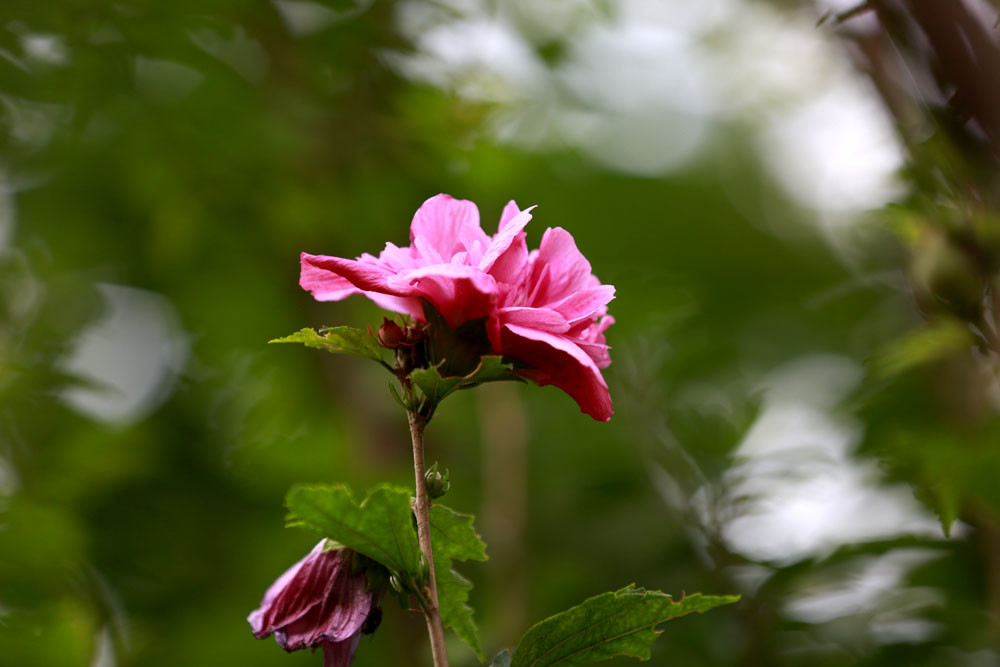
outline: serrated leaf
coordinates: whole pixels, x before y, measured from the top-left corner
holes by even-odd
[[[429,517],[440,613],[444,624],[451,628],[460,638],[474,650],[481,661],[486,660],[473,617],[473,609],[466,604],[472,584],[453,569],[452,561],[487,560],[485,545],[475,531],[472,516],[456,512],[442,505],[435,504],[430,509]]]
[[[405,489],[388,485],[381,485],[375,488],[362,503],[358,504],[346,485],[329,486],[301,486],[292,488],[286,496],[286,505],[289,510],[288,525],[305,528],[317,534],[334,540],[380,563],[393,572],[415,577],[419,570],[421,555],[413,523],[409,492]]]
[[[590,598],[579,605],[544,620],[534,626],[524,635],[512,657],[511,667],[543,667],[549,665],[575,665],[596,663],[620,655],[645,660],[650,658],[650,646],[660,633],[655,627],[661,623],[694,612],[701,612],[739,600],[739,596],[704,596],[700,594],[689,595],[676,602],[667,594],[636,588],[632,585],[615,592],[609,592]]]
[[[879,379],[889,379],[921,365],[939,360],[968,348],[972,341],[972,337],[967,327],[956,319],[940,319],[924,328],[910,333],[895,341],[880,354],[872,360],[872,374]]]
[[[413,582],[419,579],[422,559],[415,529],[408,490],[388,485],[377,486],[360,505],[346,486],[295,486],[286,497],[289,526],[301,527],[346,546],[381,564],[405,581]],[[475,651],[480,660],[485,659],[471,608],[466,605],[472,584],[453,569],[453,561],[486,560],[485,545],[475,531],[472,516],[456,512],[442,505],[432,505],[429,515],[440,609],[443,622]]]
[[[462,561],[472,560],[483,561],[488,560],[485,544],[474,529],[474,516],[457,512],[441,504],[433,504],[429,512],[429,519],[435,559],[440,552],[446,558]]]
[[[285,337],[270,340],[269,343],[300,343],[312,348],[325,350],[329,352],[351,354],[383,363],[382,349],[374,337],[366,330],[345,326],[320,329],[320,333],[311,328],[305,328],[295,333]]]
[[[419,389],[426,399],[428,407],[427,416],[433,413],[433,409],[446,397],[453,392],[459,389],[472,387],[486,382],[502,380],[510,376],[511,367],[503,362],[502,357],[497,355],[488,355],[481,357],[478,365],[467,375],[451,377],[443,377],[438,367],[423,368],[412,371],[409,376],[410,381]]]

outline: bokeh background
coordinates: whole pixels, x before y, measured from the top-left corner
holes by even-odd
[[[283,528],[283,494],[294,482],[347,482],[358,492],[382,480],[412,484],[406,423],[374,364],[266,342],[306,326],[378,324],[381,313],[365,300],[319,304],[297,287],[299,251],[352,257],[406,241],[412,211],[438,191],[476,201],[490,234],[506,201],[538,206],[527,234],[533,247],[549,225],[569,229],[603,281],[615,285],[612,366],[606,372],[617,412],[610,424],[594,423],[558,390],[502,383],[448,399],[428,431],[429,457],[451,470],[450,507],[476,514],[492,561],[464,566],[488,653],[513,645],[532,623],[597,593],[634,583],[670,592],[741,593],[740,604],[668,624],[649,665],[1000,665],[1000,555],[996,354],[983,323],[934,291],[942,263],[965,278],[937,216],[981,212],[986,231],[998,229],[987,187],[996,166],[947,133],[948,84],[936,78],[933,39],[870,49],[889,13],[851,12],[851,3],[744,0],[270,0],[81,1],[3,2],[0,20],[0,666],[317,665],[322,658],[253,639],[245,619],[272,580],[313,546],[312,536]],[[387,602],[384,624],[357,652],[357,666],[429,664],[422,619]],[[966,4],[991,38],[997,14],[989,4]],[[880,80],[878,53],[912,66]],[[471,650],[451,643],[453,665],[476,664]]]

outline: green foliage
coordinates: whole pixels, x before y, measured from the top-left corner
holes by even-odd
[[[374,360],[385,365],[382,355],[382,349],[373,335],[369,331],[347,326],[323,328],[318,332],[311,328],[305,328],[291,335],[269,341],[269,343],[300,343],[312,348],[324,350],[334,353],[350,354]]]
[[[451,627],[461,639],[473,649],[481,661],[486,660],[473,616],[473,609],[466,604],[472,584],[452,568],[452,561],[487,560],[485,545],[475,531],[472,516],[458,513],[442,505],[433,505],[430,510],[430,525],[440,612],[445,625]]]
[[[730,590],[732,567],[710,567],[690,537],[707,535],[715,564],[741,562],[694,513],[676,512],[651,493],[661,471],[647,463],[671,446],[679,463],[665,468],[687,499],[696,488],[713,489],[732,467],[731,437],[710,422],[728,419],[711,397],[733,383],[751,383],[793,359],[819,353],[869,360],[919,319],[896,241],[862,224],[839,238],[850,242],[849,263],[813,229],[818,216],[783,196],[756,153],[761,105],[747,106],[693,166],[652,178],[598,167],[579,151],[496,143],[480,123],[499,119],[492,108],[429,85],[413,85],[382,57],[411,50],[396,3],[358,2],[365,10],[349,23],[321,16],[307,34],[291,29],[284,10],[305,4],[220,0],[94,3],[55,0],[0,5],[3,174],[0,198],[0,525],[1,663],[56,667],[107,662],[155,667],[183,664],[312,665],[319,657],[250,641],[242,619],[275,575],[301,555],[302,544],[261,530],[282,518],[274,497],[296,480],[409,479],[409,457],[399,455],[384,388],[370,381],[370,364],[343,363],[337,382],[326,381],[314,355],[261,350],[260,341],[323,322],[376,323],[379,310],[361,297],[319,305],[296,284],[299,251],[347,255],[406,243],[406,227],[418,202],[439,191],[477,201],[488,233],[505,201],[542,205],[526,231],[533,248],[547,226],[569,229],[601,278],[617,286],[608,378],[618,415],[596,428],[558,391],[509,392],[505,413],[525,422],[527,467],[511,480],[482,469],[498,452],[475,446],[483,423],[469,395],[451,399],[466,408],[438,416],[434,448],[455,474],[449,503],[461,508],[532,502],[516,552],[468,572],[477,586],[499,593],[530,587],[532,605],[556,610],[570,589],[612,590],[621,580],[658,581],[667,590]],[[825,623],[802,622],[780,612],[801,586],[782,564],[749,604],[686,620],[656,664],[721,666],[742,665],[944,664],[993,659],[987,597],[999,560],[982,550],[988,532],[975,525],[949,541],[921,538],[916,542],[948,553],[941,567],[899,583],[901,595],[917,586],[946,602],[934,611],[935,635],[903,645],[872,640],[869,609]],[[873,456],[894,482],[917,485],[921,502],[967,524],[969,507],[1000,512],[996,424],[981,423],[976,374],[941,373],[936,366],[907,372],[879,391],[886,399],[858,414],[848,404],[833,416],[855,419],[866,441],[858,456]],[[137,422],[103,423],[77,413],[59,397],[72,384],[61,365],[86,322],[101,315],[95,280],[153,290],[172,304],[189,334],[190,361]],[[919,145],[914,188],[925,205],[904,204],[910,244],[930,222],[949,235],[971,223],[987,258],[997,258],[997,221],[987,216],[998,196],[984,190],[986,211],[953,198],[967,189],[961,152],[938,130]],[[593,20],[577,12],[572,23],[539,31],[530,17],[510,23],[515,37],[549,58],[584,55]],[[356,665],[407,665],[425,640],[414,622],[398,641],[363,641]],[[173,69],[200,83],[167,99]],[[712,43],[742,38],[747,30],[722,22]],[[96,654],[95,641],[110,624],[114,656]],[[615,2],[588,9],[600,26],[616,15]],[[802,18],[795,3],[771,3],[774,17]],[[487,634],[504,637],[503,610],[497,605]],[[434,12],[425,17],[429,35],[454,12]],[[572,107],[587,116],[596,100],[573,96]],[[105,597],[81,594],[81,571]],[[858,557],[880,553],[868,542],[855,545]],[[62,62],[37,57],[39,40]],[[708,484],[689,470],[688,457],[707,473]],[[985,178],[996,179],[993,158],[981,165]],[[927,278],[949,277],[931,261]],[[808,560],[804,570],[824,569],[824,560]]]
[[[409,492],[404,489],[388,485],[376,486],[362,503],[358,504],[349,489],[343,485],[329,486],[301,486],[292,488],[285,499],[289,512],[287,526],[301,527],[319,535],[332,539],[380,563],[397,575],[407,575],[411,580],[419,574],[421,556],[413,523]]]
[[[359,504],[345,485],[330,486],[298,486],[289,491],[285,502],[289,510],[288,523],[289,527],[301,527],[346,546],[383,565],[407,593],[418,594],[427,577],[419,546],[411,508],[411,498],[407,489],[380,484]],[[475,531],[472,516],[458,513],[441,505],[433,505],[429,511],[441,616],[445,624],[473,649],[481,660],[485,659],[471,608],[466,604],[472,584],[453,569],[453,561],[486,560],[485,545]]]
[[[420,411],[429,418],[440,402],[456,390],[470,388],[488,382],[516,379],[511,373],[511,366],[503,362],[502,357],[495,355],[482,356],[476,367],[465,376],[443,376],[439,367],[416,369],[410,373],[409,380],[420,390],[424,401]]]
[[[620,655],[637,658],[643,660],[649,659],[649,647],[659,634],[656,625],[693,612],[704,612],[716,607],[738,601],[740,596],[704,596],[700,594],[689,595],[676,602],[668,595],[661,592],[638,589],[631,585],[618,591],[605,593],[588,599],[579,605],[543,620],[528,630],[513,653],[511,667],[543,667],[549,665],[575,665],[595,663]]]
[[[874,377],[878,379],[889,379],[919,366],[944,359],[968,349],[973,339],[967,325],[953,318],[943,318],[928,324],[925,328],[908,333],[891,344],[872,360],[871,370]]]

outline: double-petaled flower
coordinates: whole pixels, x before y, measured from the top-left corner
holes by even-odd
[[[377,596],[369,588],[366,574],[354,571],[354,552],[324,539],[305,557],[280,576],[266,592],[259,608],[247,617],[254,635],[261,640],[273,633],[278,644],[288,652],[306,648],[323,648],[324,667],[349,667],[362,634],[373,632],[381,616]]]
[[[302,253],[300,285],[320,301],[336,301],[360,293],[384,308],[424,321],[422,299],[431,303],[452,328],[472,319],[485,318],[492,352],[517,363],[516,373],[541,385],[554,385],[568,393],[586,414],[606,422],[614,412],[602,371],[610,362],[604,331],[615,321],[607,312],[607,305],[614,297],[614,286],[601,284],[568,232],[560,228],[547,229],[537,250],[528,251],[523,230],[531,218],[530,209],[521,211],[512,200],[503,210],[497,233],[491,237],[480,226],[478,210],[474,203],[441,194],[427,200],[416,213],[411,225],[411,245],[402,248],[389,243],[377,258],[367,253],[354,260]]]

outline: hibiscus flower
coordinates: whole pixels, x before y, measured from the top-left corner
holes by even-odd
[[[389,243],[377,258],[367,253],[354,260],[302,253],[300,285],[320,301],[336,301],[359,293],[386,309],[424,322],[423,300],[429,302],[452,327],[483,317],[493,352],[516,364],[516,373],[541,385],[554,385],[569,394],[586,414],[605,422],[613,413],[608,387],[600,371],[611,363],[604,333],[615,320],[607,314],[607,305],[614,296],[614,286],[600,284],[569,232],[559,228],[547,229],[538,250],[528,251],[523,230],[532,217],[529,209],[521,211],[512,200],[504,209],[496,235],[489,236],[481,228],[476,204],[441,194],[427,200],[415,214],[410,230],[411,245],[402,248]]]

